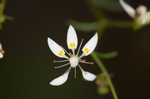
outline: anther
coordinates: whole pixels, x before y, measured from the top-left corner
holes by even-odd
[[[2,52],[0,53],[5,54],[5,51],[3,50],[0,51]]]
[[[92,64],[94,64],[94,62],[89,62]]]
[[[84,59],[82,60],[80,61],[84,63],[87,61]]]
[[[84,59],[83,59],[79,62],[87,64],[94,64],[94,62],[88,62]]]
[[[70,56],[72,56],[72,53],[70,52],[67,54]]]

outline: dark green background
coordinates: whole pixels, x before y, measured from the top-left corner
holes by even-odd
[[[7,0],[7,4],[6,6],[5,13],[10,16],[14,17],[14,21],[7,21],[4,25],[3,29],[0,33],[0,39],[3,44],[6,54],[4,59],[0,60],[0,99],[81,99],[85,98],[90,99],[113,99],[111,93],[106,96],[99,96],[96,91],[96,87],[95,83],[87,82],[83,80],[80,72],[78,71],[77,75],[77,79],[74,79],[73,73],[72,71],[67,82],[67,83],[59,87],[53,87],[47,84],[49,81],[53,79],[58,75],[62,74],[67,69],[54,70],[54,65],[52,61],[54,57],[58,59],[52,54],[47,45],[47,37],[49,36],[57,42],[62,45],[67,49],[66,42],[66,34],[68,27],[65,22],[69,19],[74,19],[80,21],[94,21],[95,17],[91,13],[88,8],[84,0]],[[150,81],[149,73],[150,69],[150,44],[150,25],[136,32],[130,28],[126,29],[120,28],[109,28],[105,30],[102,39],[99,43],[96,50],[104,52],[114,51],[115,50],[119,52],[119,56],[112,60],[104,60],[104,62],[107,67],[109,72],[113,74],[113,81],[115,85],[119,98],[120,99],[141,99],[149,97]],[[119,18],[123,20],[132,20],[123,10],[120,14],[116,13],[110,14],[107,11],[107,15],[117,19]],[[89,66],[83,65],[85,69],[96,74],[101,73],[97,65]],[[79,32],[78,30],[77,35],[79,36],[79,40],[84,37],[86,42],[93,34],[91,33]],[[144,0],[131,5],[137,5],[141,3],[148,5],[148,0]],[[89,61],[93,58],[88,57]],[[129,0],[134,2],[134,0]]]

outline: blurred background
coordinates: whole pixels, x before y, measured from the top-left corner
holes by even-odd
[[[113,99],[111,92],[107,95],[101,96],[97,93],[97,87],[95,82],[88,82],[83,80],[81,73],[78,68],[77,75],[77,79],[74,79],[73,71],[71,71],[68,81],[63,85],[58,87],[52,87],[47,83],[59,75],[63,74],[67,68],[56,70],[53,67],[61,64],[53,64],[53,60],[60,58],[55,57],[48,47],[47,42],[47,37],[50,37],[65,48],[67,49],[66,40],[66,35],[68,27],[67,22],[68,20],[72,19],[85,22],[92,22],[96,21],[96,19],[89,9],[87,5],[87,0],[20,0],[7,0],[7,2],[5,10],[5,14],[13,17],[15,19],[11,21],[7,21],[3,24],[3,28],[0,32],[0,40],[6,53],[4,58],[0,60],[0,98],[3,99],[78,99],[84,99],[82,98],[91,99]],[[95,51],[101,52],[105,52],[118,51],[119,55],[116,58],[108,60],[103,60],[104,63],[109,72],[113,74],[112,79],[118,94],[119,99],[140,99],[150,97],[149,93],[150,85],[150,79],[149,75],[150,67],[150,63],[149,59],[150,53],[150,48],[149,44],[150,40],[150,25],[148,25],[137,31],[135,31],[131,28],[122,28],[114,27],[105,29],[101,39]],[[102,8],[105,15],[112,19],[118,19],[126,21],[132,21],[132,19],[125,13],[120,6],[120,11],[113,11],[106,9],[110,7],[106,7],[106,8]],[[145,5],[150,9],[150,0],[125,0],[134,7],[136,7],[141,4]],[[77,31],[77,34],[80,42],[83,37],[85,39],[84,43],[96,32],[85,32]],[[92,65],[82,65],[82,67],[90,72],[97,74],[101,72],[96,64]],[[91,61],[94,61],[90,56],[86,58]],[[117,0],[113,1],[117,3]]]

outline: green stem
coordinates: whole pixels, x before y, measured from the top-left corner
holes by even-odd
[[[114,99],[118,99],[117,92],[116,94],[115,88],[111,80],[111,78],[107,70],[102,62],[98,57],[94,51],[92,54],[93,59],[96,61],[96,62],[99,67],[105,75],[109,86],[113,95]]]
[[[1,3],[1,8],[2,6],[1,10],[3,11],[5,7],[6,3],[6,0],[2,0]]]
[[[116,57],[117,55],[118,57],[118,52],[116,51],[112,51],[114,52],[109,52],[105,53],[101,52],[95,52],[99,58],[104,59],[111,59]]]
[[[107,20],[109,21],[109,25],[108,23],[109,27],[114,27],[127,28],[133,27],[133,21],[129,22],[131,21],[127,21],[113,20]]]

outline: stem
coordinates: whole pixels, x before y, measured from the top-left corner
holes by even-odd
[[[114,98],[114,99],[118,99],[117,92],[116,94],[115,88],[111,80],[111,77],[110,77],[108,72],[101,60],[99,59],[95,52],[93,52],[92,55],[93,58],[96,62],[99,67],[102,71],[106,77],[106,79],[111,90],[112,94]]]
[[[117,92],[116,94],[115,88],[111,80],[111,77],[110,77],[108,72],[101,60],[99,59],[95,52],[93,52],[92,55],[93,59],[95,60],[99,67],[106,77],[106,79],[111,90],[112,94],[114,98],[114,99],[118,99]],[[102,34],[102,30],[103,32],[104,30],[108,25],[108,21],[104,19],[100,20],[99,21],[99,27],[98,30],[99,36],[100,38]]]
[[[1,4],[0,4],[2,8],[1,9],[3,13],[5,7],[6,1],[7,0],[1,0]]]
[[[99,56],[99,58],[104,59],[111,59],[116,57],[117,55],[118,57],[118,52],[117,51],[113,51],[113,52],[104,53],[100,52],[94,52],[98,55],[96,56]]]
[[[114,27],[127,28],[133,27],[133,21],[127,21],[113,20],[107,20],[109,21],[109,25],[108,23],[109,27]]]

